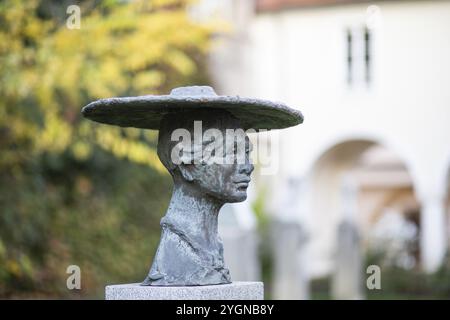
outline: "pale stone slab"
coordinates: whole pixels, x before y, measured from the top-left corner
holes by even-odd
[[[262,282],[233,282],[228,284],[201,286],[181,286],[177,287],[173,286],[168,287],[156,286],[142,286],[138,283],[131,284],[113,285],[106,286],[105,291],[105,299],[108,300],[264,300],[264,290]]]

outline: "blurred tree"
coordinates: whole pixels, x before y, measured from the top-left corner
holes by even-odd
[[[75,1],[81,8],[81,29],[70,29],[66,27],[68,1],[42,0],[5,0],[0,2],[0,273],[0,296],[23,295],[72,295],[66,288],[66,267],[71,264],[80,265],[82,274],[82,295],[100,294],[106,281],[139,281],[144,277],[159,236],[159,219],[165,210],[170,182],[155,154],[156,132],[129,128],[125,129],[95,124],[80,118],[80,108],[94,99],[115,96],[168,93],[170,88],[191,83],[207,82],[202,62],[207,51],[212,27],[199,25],[189,19],[186,0],[126,1],[113,0],[97,1]]]

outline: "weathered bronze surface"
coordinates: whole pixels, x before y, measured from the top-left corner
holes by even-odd
[[[219,139],[207,135],[208,130],[215,129],[225,137],[228,129],[268,129],[283,128],[299,124],[303,119],[301,113],[282,104],[261,100],[222,96],[217,96],[210,87],[187,87],[174,89],[170,96],[150,96],[102,99],[94,102],[83,108],[82,112],[85,117],[103,123],[159,130],[158,156],[172,176],[174,184],[172,196],[166,214],[161,221],[162,235],[150,272],[141,285],[166,286],[181,286],[223,284],[232,282],[230,275],[224,264],[222,243],[217,230],[219,209],[226,203],[240,202],[246,199],[250,175],[254,168],[249,159],[251,145],[248,138],[245,134],[229,147],[225,146],[221,152],[223,157],[232,156],[233,162],[218,163],[205,158],[204,150]],[[173,151],[179,140],[173,141],[173,131],[182,128],[193,137],[191,149],[184,149],[179,162],[174,160]],[[195,139],[195,121],[201,121],[201,140]],[[236,152],[241,146],[245,152],[244,161],[237,161]]]

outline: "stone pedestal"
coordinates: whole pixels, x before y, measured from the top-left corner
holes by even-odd
[[[149,286],[142,286],[137,283],[133,284],[111,285],[105,287],[105,299],[108,300],[264,300],[264,291],[262,282],[234,282],[229,284],[202,286],[165,287]]]

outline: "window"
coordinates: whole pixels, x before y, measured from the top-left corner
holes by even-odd
[[[346,41],[346,61],[347,83],[351,86],[362,84],[370,84],[372,77],[372,51],[372,44],[371,46],[372,36],[370,31],[366,26],[361,28],[348,28],[345,33]]]
[[[347,32],[346,37],[347,35],[347,80],[350,85],[352,82],[352,73],[353,75],[352,66],[352,42],[352,33],[350,29],[348,29]]]

